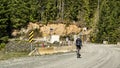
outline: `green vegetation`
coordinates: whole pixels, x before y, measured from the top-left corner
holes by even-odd
[[[24,56],[28,56],[28,53],[26,52],[9,52],[11,53],[6,53],[4,54],[0,53],[0,60],[5,60],[13,58],[23,57]]]
[[[21,29],[21,28],[26,26],[30,22],[39,22],[43,24],[47,24],[48,22],[61,21],[68,21],[72,22],[75,21],[79,24],[82,24],[90,29],[91,27],[93,30],[93,31],[91,35],[92,42],[96,42],[100,43],[104,40],[107,40],[112,43],[115,43],[120,41],[120,5],[120,1],[116,0],[0,0],[0,48],[2,48],[4,43],[6,43],[8,39],[12,37],[11,34],[12,30],[15,29]]]
[[[104,0],[102,4],[101,3],[100,12],[100,19],[98,23],[97,24],[97,29],[96,27],[97,30],[95,35],[96,35],[94,38],[94,42],[96,42],[100,43],[101,41],[101,44],[103,40],[105,40],[109,42],[109,43],[113,43],[120,42],[120,10],[119,12],[120,8],[120,1],[116,0],[110,0],[112,1],[106,0]]]

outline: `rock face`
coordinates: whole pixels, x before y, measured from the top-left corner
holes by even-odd
[[[67,27],[63,24],[49,24],[46,26],[41,27],[40,31],[42,32],[43,36],[49,35],[50,34],[63,35],[73,33],[79,33],[81,29],[79,28],[75,25],[71,25]],[[52,30],[53,31],[50,30],[51,28]]]
[[[24,32],[21,28],[21,30],[17,32],[15,31],[13,31],[13,35],[16,36],[18,32],[20,35],[20,32],[23,32],[21,34],[25,33],[25,34],[29,32],[31,30],[33,30],[38,29],[40,33],[41,31],[42,35],[43,36],[47,36],[51,34],[54,35],[52,34],[59,35],[64,35],[74,33],[76,34],[80,32],[81,30],[81,28],[80,28],[75,25],[71,25],[67,26],[64,24],[52,24],[44,25],[36,23],[34,23],[30,22],[27,27],[27,29],[24,29]]]
[[[13,36],[17,36],[19,33],[19,31],[17,30],[13,30],[12,35]]]
[[[41,27],[36,23],[34,23],[30,22],[27,27],[27,30],[33,30],[31,29],[35,30],[33,29],[39,29]]]
[[[69,25],[66,29],[67,34],[74,33],[78,33],[82,30],[75,25]]]
[[[41,27],[40,28],[40,32],[41,32],[43,36],[48,36],[50,34],[63,35],[68,34],[75,33],[75,34],[80,32],[81,30],[81,28],[80,28],[75,25],[71,25],[67,26],[64,24],[47,24],[49,25],[44,25]],[[52,29],[52,30],[51,31],[51,29]]]

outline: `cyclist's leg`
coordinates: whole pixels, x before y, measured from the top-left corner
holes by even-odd
[[[80,51],[79,53],[80,49],[81,48],[77,47],[77,52],[76,50],[77,54],[77,58],[81,57],[80,56]]]

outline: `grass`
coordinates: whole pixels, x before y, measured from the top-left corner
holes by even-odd
[[[5,60],[13,58],[23,57],[28,56],[28,53],[26,52],[15,52],[5,53],[1,53],[0,51],[0,60]]]

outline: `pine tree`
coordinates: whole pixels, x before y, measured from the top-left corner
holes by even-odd
[[[110,1],[106,0],[101,11],[101,14],[100,21],[97,27],[98,27],[99,31],[97,34],[96,38],[95,39],[96,42],[100,42],[103,43],[101,42],[105,40],[108,41],[110,43],[114,43],[119,42],[120,38],[120,34],[119,36],[120,32],[120,28],[119,30],[120,23],[119,25],[120,21],[117,19],[120,19],[119,15],[120,13],[119,9],[120,10],[119,6],[120,8],[119,2],[120,4],[120,1],[112,1],[114,0]]]

